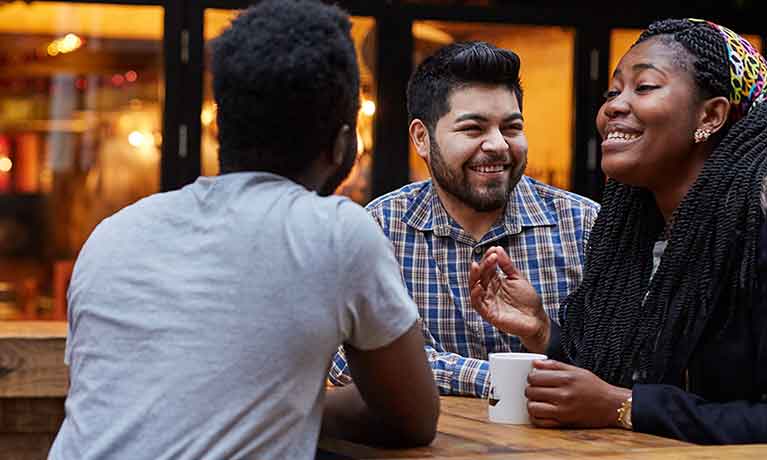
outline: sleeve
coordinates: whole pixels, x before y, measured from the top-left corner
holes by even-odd
[[[549,343],[545,353],[548,358],[554,360],[566,363],[571,364],[570,360],[566,356],[562,348],[561,337],[561,327],[555,322],[551,320],[550,327],[550,334]]]
[[[406,332],[418,318],[417,308],[408,293],[401,278],[400,270],[390,242],[365,210],[352,202],[344,201],[339,208],[338,237],[336,242],[340,259],[339,263],[338,302],[342,308],[340,319],[344,343],[362,350],[371,350],[386,346]]]
[[[352,382],[352,378],[347,363],[343,346],[340,346],[337,352],[331,362],[328,378],[333,385],[338,386],[344,386]]]
[[[489,361],[472,358],[466,358],[454,353],[438,351],[428,344],[425,348],[429,362],[441,395],[453,395],[470,396],[482,398],[488,398],[490,386],[489,377]]]
[[[462,357],[458,354],[446,352],[439,352],[433,347],[427,344],[425,351],[440,393],[444,395],[457,395],[487,398],[489,394],[489,362],[482,360]],[[328,379],[336,386],[343,386],[353,382],[342,347],[341,346],[331,362]]]
[[[672,385],[649,384],[647,385],[634,385],[632,397],[632,422],[636,431],[679,439],[683,441],[705,444],[721,444],[762,443],[767,442],[767,402],[736,401],[720,403],[707,401]]]

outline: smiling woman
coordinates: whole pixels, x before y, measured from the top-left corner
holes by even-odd
[[[583,281],[560,309],[561,330],[507,303],[502,295],[517,288],[506,281],[496,281],[495,263],[512,271],[509,257],[497,249],[472,271],[472,280],[483,280],[471,295],[476,308],[498,327],[510,333],[522,332],[523,342],[530,351],[542,351],[548,346],[547,355],[575,365],[554,361],[538,362],[527,390],[531,418],[537,425],[597,427],[615,426],[702,443],[767,443],[767,225],[763,205],[767,158],[767,62],[745,39],[724,27],[704,20],[664,20],[652,24],[619,62],[596,123],[603,138],[603,168],[611,177],[605,189],[603,206],[591,233]]]

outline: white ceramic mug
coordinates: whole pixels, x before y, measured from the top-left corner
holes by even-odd
[[[515,424],[530,424],[527,408],[527,399],[524,393],[527,385],[527,378],[532,369],[532,361],[548,359],[546,355],[530,353],[489,353],[491,387],[489,401],[488,412],[490,421],[498,423]]]

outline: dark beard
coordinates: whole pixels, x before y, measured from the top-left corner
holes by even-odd
[[[471,208],[478,212],[487,212],[497,210],[504,207],[508,201],[509,195],[521,178],[526,166],[526,162],[519,167],[512,165],[514,175],[510,177],[506,187],[499,181],[495,183],[490,183],[487,191],[480,191],[472,187],[462,170],[456,171],[450,169],[445,162],[441,154],[440,148],[436,142],[432,142],[430,146],[430,166],[433,180],[445,191],[449,193]]]

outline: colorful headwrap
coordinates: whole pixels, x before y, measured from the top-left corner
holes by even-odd
[[[729,99],[732,105],[730,119],[734,122],[745,116],[753,106],[767,100],[767,61],[746,39],[727,28],[709,21],[705,21],[697,19],[688,19],[693,22],[707,23],[721,34],[724,39],[729,59],[729,65],[731,78]]]

